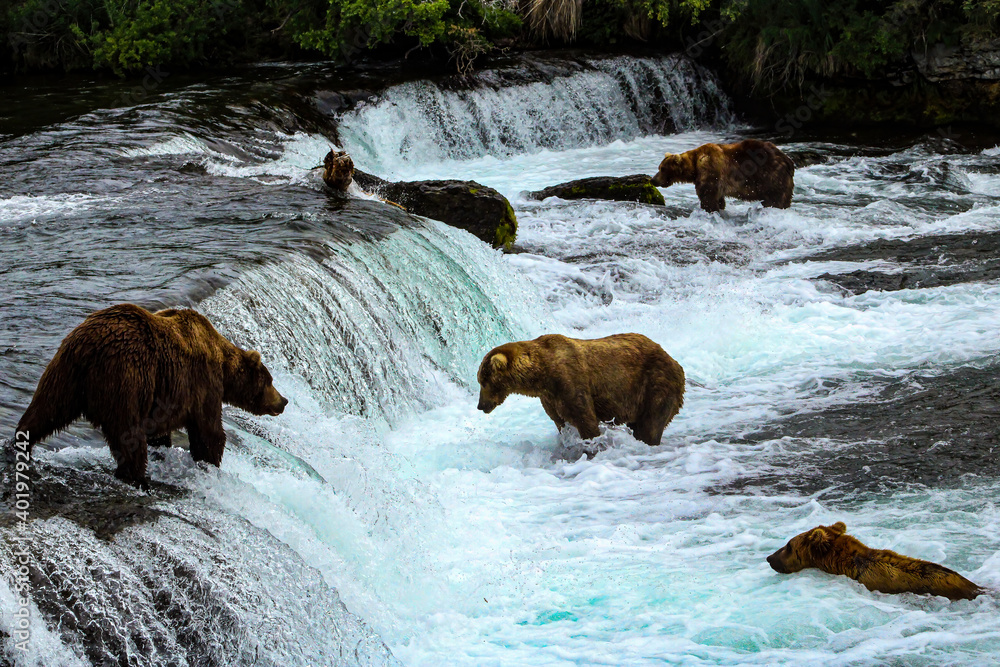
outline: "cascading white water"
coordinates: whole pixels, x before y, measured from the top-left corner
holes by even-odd
[[[563,149],[605,144],[649,134],[728,124],[733,120],[728,101],[709,72],[682,56],[658,58],[621,57],[588,61],[585,69],[547,80],[497,87],[488,83],[465,89],[444,89],[429,81],[417,81],[392,87],[344,116],[338,124],[343,146],[361,167],[389,175],[420,176],[406,168],[446,160],[461,160],[483,156],[501,157],[550,149]]]
[[[848,579],[809,572],[781,577],[763,559],[796,532],[839,519],[869,544],[944,563],[990,588],[999,583],[997,477],[989,463],[962,475],[961,484],[879,488],[869,481],[866,434],[844,441],[818,436],[741,441],[740,434],[792,414],[865,405],[886,376],[911,383],[964,366],[996,366],[1000,287],[979,280],[934,288],[849,294],[815,276],[858,268],[900,269],[891,262],[782,262],[873,239],[1000,231],[994,152],[945,156],[920,147],[897,154],[811,142],[784,148],[817,152],[825,161],[797,170],[793,209],[778,211],[733,201],[722,216],[700,212],[691,185],[665,189],[666,208],[615,202],[522,201],[517,193],[577,177],[651,172],[661,153],[732,138],[727,130],[698,129],[662,137],[663,128],[705,128],[729,118],[727,102],[697,69],[671,80],[673,58],[602,60],[547,81],[458,90],[425,82],[394,87],[346,116],[340,134],[362,166],[396,175],[474,178],[511,196],[521,224],[516,252],[504,255],[441,223],[420,220],[377,238],[333,240],[354,219],[318,205],[308,169],[328,146],[321,135],[289,134],[277,160],[247,163],[201,150],[202,142],[161,137],[136,159],[194,154],[210,177],[240,179],[240,195],[282,192],[330,230],[328,242],[242,265],[239,276],[198,305],[230,340],[260,350],[289,406],[281,417],[254,417],[226,408],[228,443],[221,469],[197,465],[179,448],[154,457],[149,474],[177,495],[146,497],[105,482],[139,518],[106,541],[58,516],[36,521],[37,543],[57,597],[93,627],[128,627],[133,647],[159,641],[150,663],[393,664],[381,639],[402,662],[415,665],[744,664],[985,664],[1000,650],[996,597],[952,603],[928,597],[874,595]],[[623,331],[642,331],[682,362],[691,381],[683,409],[656,449],[637,442],[623,428],[607,428],[595,459],[578,458],[574,433],[558,434],[536,399],[513,396],[487,417],[476,410],[475,369],[484,351],[498,342],[552,332],[587,338]],[[114,468],[107,448],[73,447],[40,458],[87,478],[70,485],[82,490]],[[66,626],[37,636],[36,655],[40,664],[74,664],[84,632]],[[821,464],[853,455],[858,465],[856,496],[831,496]],[[814,475],[819,490],[752,489],[732,484],[766,474],[788,481]],[[382,229],[388,215],[369,208],[360,221]],[[672,114],[667,125],[643,125],[660,105]],[[80,202],[45,199],[46,217]],[[930,461],[953,445],[943,439],[919,455]],[[10,587],[0,584],[0,607],[16,608]],[[192,628],[213,639],[207,650],[189,636]],[[103,487],[89,499],[105,511]]]
[[[454,382],[466,388],[474,383],[478,362],[485,350],[524,333],[517,319],[530,317],[530,303],[521,303],[517,317],[512,319],[510,304],[505,302],[496,255],[466,233],[435,222],[396,231],[380,241],[328,246],[329,257],[320,260],[300,255],[246,273],[240,280],[200,305],[237,345],[256,346],[271,363],[306,380],[314,392],[336,413],[393,421],[433,405],[441,396],[440,382]]]

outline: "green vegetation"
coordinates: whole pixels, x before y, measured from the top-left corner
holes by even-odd
[[[493,0],[15,0],[0,10],[0,26],[10,47],[0,68],[17,70],[107,68],[123,75],[163,64],[176,67],[215,66],[270,57],[324,57],[346,62],[364,52],[387,45],[406,50],[423,47],[443,48],[460,71],[468,71],[477,57],[521,33],[521,17]]]
[[[972,46],[997,38],[1000,25],[1000,0],[844,0],[836,2],[825,0],[733,0],[722,3],[721,11],[725,27],[721,39],[726,59],[731,68],[749,75],[754,86],[769,90],[802,85],[808,78],[879,78],[896,65],[902,64],[911,50],[921,50],[937,43]]]
[[[907,62],[908,53],[937,44],[976,46],[1000,37],[1000,0],[551,0],[10,0],[0,7],[0,28],[11,48],[0,51],[0,69],[23,71],[46,69],[108,68],[124,76],[152,66],[202,67],[272,58],[327,58],[345,62],[375,49],[398,56],[418,49],[447,56],[461,73],[469,71],[479,57],[503,46],[575,45],[595,47],[641,42],[668,50],[686,49],[694,56],[720,57],[737,76],[761,93],[796,88],[811,79],[880,79]]]
[[[515,213],[509,202],[507,202],[505,213],[500,223],[496,228],[493,245],[494,248],[505,248],[509,250],[516,238],[518,224]]]

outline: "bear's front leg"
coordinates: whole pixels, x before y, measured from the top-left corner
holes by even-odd
[[[205,461],[217,466],[221,465],[221,460],[225,445],[226,437],[222,423],[221,406],[221,402],[206,407],[202,414],[192,418],[187,427],[190,445],[190,451],[192,458],[196,461]]]
[[[707,212],[717,212],[725,209],[725,200],[720,191],[718,181],[714,179],[710,181],[699,181],[695,183],[696,189],[696,193],[700,202],[701,208]]]
[[[557,430],[561,431],[566,424],[565,420],[561,418],[557,410],[556,404],[550,399],[542,396],[541,401],[542,406],[546,413],[555,424],[557,426]]]
[[[581,391],[563,401],[557,410],[558,414],[565,415],[567,421],[578,430],[582,439],[587,440],[598,437],[600,433],[599,424],[591,396]]]

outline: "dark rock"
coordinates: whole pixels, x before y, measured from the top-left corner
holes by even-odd
[[[792,159],[796,169],[802,169],[813,165],[826,163],[830,160],[827,155],[819,151],[813,150],[784,150],[785,154]]]
[[[465,230],[495,247],[509,247],[516,238],[517,224],[516,217],[508,200],[497,191],[474,181],[444,180],[406,182],[391,182],[355,169],[354,180],[360,188],[401,206],[411,213],[434,219]]]
[[[1000,81],[1000,40],[994,40],[985,44],[949,45],[938,43],[928,48],[914,50],[911,54],[918,70],[927,80],[934,82],[950,80],[978,79],[992,81]]]
[[[842,274],[823,274],[817,278],[832,282],[855,294],[860,294],[870,290],[887,291],[936,287],[961,283],[990,281],[1000,278],[1000,232],[974,232],[974,233],[928,236],[910,240],[877,240],[867,244],[836,249],[805,258],[814,261],[886,261],[902,265],[898,271],[857,270]]]
[[[772,493],[814,494],[826,489],[826,498],[858,494],[868,499],[873,495],[914,487],[959,488],[968,480],[998,477],[1000,468],[996,453],[1000,445],[1000,435],[996,427],[996,416],[1000,411],[1000,366],[990,365],[982,368],[961,367],[938,374],[916,371],[905,377],[876,377],[866,380],[873,393],[861,400],[817,411],[804,410],[780,418],[732,441],[738,443],[775,442],[773,470],[741,478],[715,488],[715,492],[744,494],[756,488]],[[838,381],[827,381],[820,391],[836,392]]]
[[[595,177],[577,180],[549,187],[542,190],[528,193],[529,198],[544,199],[550,197],[557,197],[568,200],[581,199],[601,199],[617,201],[627,201],[658,205],[665,205],[664,197],[652,183],[648,175],[633,175],[621,177]]]

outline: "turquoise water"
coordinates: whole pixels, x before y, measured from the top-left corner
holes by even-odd
[[[664,189],[667,208],[608,202],[529,201],[521,193],[581,176],[652,173],[662,154],[752,131],[737,125],[717,87],[666,59],[606,63],[569,81],[457,92],[423,82],[390,89],[341,119],[341,139],[361,168],[394,178],[473,178],[510,196],[520,223],[515,253],[504,254],[435,221],[419,221],[356,244],[325,241],[321,225],[344,214],[310,206],[304,219],[320,226],[321,253],[291,248],[245,264],[196,305],[234,342],[260,350],[290,406],[276,419],[227,413],[231,442],[220,470],[199,468],[177,447],[152,464],[151,476],[189,490],[205,512],[243,520],[317,574],[406,665],[990,664],[1000,649],[997,597],[992,593],[973,601],[872,593],[856,582],[811,571],[783,577],[763,559],[800,531],[841,520],[866,544],[942,563],[985,586],[1000,588],[998,480],[988,469],[942,486],[894,485],[800,491],[733,483],[766,475],[796,478],[818,459],[862,446],[865,439],[792,438],[752,441],[741,436],[784,415],[828,410],[874,400],[876,380],[992,363],[1000,352],[1000,286],[986,282],[853,296],[814,278],[826,272],[893,266],[869,262],[792,262],[815,252],[875,239],[1000,230],[1000,205],[989,150],[942,151],[919,138],[879,147],[793,137],[784,148],[821,154],[823,161],[797,171],[794,207],[783,212],[732,201],[723,215],[700,212],[691,185]],[[689,380],[684,408],[653,449],[613,426],[599,436],[603,451],[587,461],[574,432],[557,433],[536,399],[513,396],[488,417],[477,411],[476,367],[492,345],[554,332],[583,338],[637,331],[655,339],[684,366]],[[278,135],[266,158],[250,161],[223,154],[197,133],[167,131],[118,152],[123,160],[182,160],[257,197],[320,191],[313,168],[329,139],[305,129]],[[97,195],[9,196],[0,203],[17,220],[109,205]],[[659,98],[677,100],[668,132],[646,127],[632,102],[640,75],[659,80]],[[71,433],[45,460],[79,468],[111,467],[109,451]],[[307,630],[322,624],[326,610],[308,607],[293,643],[316,657],[334,640]],[[559,134],[560,122],[590,104],[598,118],[571,136]],[[38,647],[41,664],[63,664],[68,650],[54,634]],[[497,127],[527,116],[515,140],[481,132],[484,117]],[[266,665],[297,659],[275,649]],[[947,161],[951,175],[945,181],[933,175]]]

